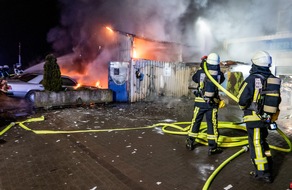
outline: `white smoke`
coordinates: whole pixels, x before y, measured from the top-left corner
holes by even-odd
[[[106,61],[100,58],[96,61],[97,54],[101,54],[100,47],[109,47],[110,43],[103,31],[104,26],[110,26],[121,31],[155,40],[182,43],[190,48],[182,53],[189,54],[186,61],[199,61],[200,57],[211,52],[218,52],[221,56],[222,61],[231,59],[244,62],[250,61],[250,56],[247,49],[243,47],[236,47],[226,53],[223,45],[226,40],[267,35],[275,34],[277,32],[278,18],[278,6],[291,8],[291,4],[289,0],[245,0],[243,1],[235,0],[161,0],[60,0],[61,17],[60,25],[52,29],[48,35],[48,40],[57,52],[64,54],[74,51],[90,61],[98,64],[107,63],[112,58],[106,55]],[[201,24],[198,23],[203,20],[208,28],[203,29]]]
[[[226,40],[242,38],[256,37],[275,34],[277,32],[278,8],[279,10],[280,1],[274,0],[264,1],[266,0],[256,0],[234,1],[231,0],[226,3],[217,3],[213,4],[207,12],[206,19],[209,20],[214,35],[218,45],[221,50],[223,44]],[[249,62],[250,58],[249,48],[248,50],[243,47],[236,46],[229,52],[227,59],[236,59],[245,62]],[[281,3],[287,4],[288,0],[285,0]]]

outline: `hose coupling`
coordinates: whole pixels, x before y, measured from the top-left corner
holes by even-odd
[[[249,147],[248,146],[244,146],[242,147],[245,151],[246,153],[249,149]]]

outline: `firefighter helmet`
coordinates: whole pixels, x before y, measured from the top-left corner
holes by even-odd
[[[218,54],[214,53],[210,53],[207,58],[207,60],[206,60],[208,64],[214,65],[218,65],[220,62],[220,58]]]
[[[21,63],[16,63],[15,67],[18,68],[22,67],[21,66]]]
[[[267,67],[271,67],[272,63],[272,57],[269,55],[270,54],[264,51],[259,51],[255,53],[251,60],[253,64],[258,65],[256,66]]]

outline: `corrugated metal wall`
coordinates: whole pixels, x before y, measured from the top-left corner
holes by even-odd
[[[117,61],[129,62],[129,71],[127,83],[127,89],[129,96],[129,102],[133,102],[156,99],[160,96],[176,97],[187,96],[189,92],[189,80],[190,82],[192,68],[181,62],[181,50],[177,47],[168,42],[169,48],[175,49],[178,55],[173,55],[166,53],[167,56],[172,56],[172,59],[167,60],[173,60],[177,59],[177,62],[156,61],[162,59],[161,55],[154,51],[151,53],[154,57],[156,56],[157,60],[153,60],[141,59],[132,59],[133,55],[133,49],[137,48],[134,44],[134,37],[127,35],[118,35],[117,41],[118,49]],[[142,80],[136,77],[136,71],[138,71],[144,75]]]
[[[133,60],[131,65],[130,72],[130,79],[129,90],[130,102],[135,102],[145,100],[152,100],[160,96],[176,97],[187,96],[189,92],[188,85],[189,87],[189,81],[192,69],[184,63],[175,63],[147,60]],[[143,81],[136,77],[136,71],[138,71],[144,75]]]
[[[133,38],[132,36],[122,35],[118,35],[117,38],[118,53],[117,58],[118,61],[124,61],[128,62],[130,61],[132,56]]]

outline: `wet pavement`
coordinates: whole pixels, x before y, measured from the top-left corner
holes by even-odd
[[[45,110],[30,110],[31,107],[21,100],[10,99],[14,104],[5,103],[10,109],[1,107],[1,131],[14,120],[17,124],[5,132],[0,138],[7,142],[0,145],[0,190],[24,190],[28,189],[55,190],[119,190],[134,189],[169,190],[173,189],[192,190],[206,189],[213,190],[287,190],[292,182],[292,154],[281,150],[273,149],[275,179],[272,185],[250,179],[249,174],[253,167],[249,158],[249,152],[242,152],[242,146],[225,147],[223,154],[208,156],[208,146],[201,145],[191,152],[185,148],[186,135],[182,134],[177,134],[179,130],[172,128],[167,128],[175,133],[166,133],[159,124],[166,123],[172,124],[178,121],[179,126],[186,127],[182,122],[190,122],[192,117],[193,101],[187,98],[177,99],[164,99],[154,102],[140,102],[132,104],[103,104],[80,107]],[[291,107],[283,104],[278,123],[279,127],[290,141],[292,140]],[[224,108],[219,110],[219,121],[225,121],[240,122],[242,113],[236,105],[229,104]],[[289,148],[286,142],[278,132],[271,130],[268,139],[271,145],[285,149]],[[44,121],[22,123],[33,131],[26,130],[17,123],[29,118],[37,118],[44,116]],[[246,135],[245,132],[233,130],[222,130],[221,135]],[[60,133],[47,134],[53,131]],[[62,131],[72,131],[67,133]],[[226,165],[222,165],[227,161]]]

